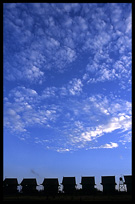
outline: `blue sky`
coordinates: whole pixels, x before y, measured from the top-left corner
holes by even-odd
[[[131,48],[132,40],[131,32],[132,28],[132,9],[130,3],[106,3],[102,4],[98,3],[31,3],[5,3],[3,6],[3,32],[4,38],[3,42],[4,64],[4,86],[3,90],[4,94],[4,177],[17,177],[19,181],[26,177],[36,177],[39,183],[42,182],[44,177],[58,177],[60,183],[63,176],[76,176],[78,185],[81,180],[81,176],[95,176],[99,188],[102,175],[114,175],[118,177],[122,174],[131,174],[131,108],[131,86],[132,82],[131,76],[132,72],[131,68],[132,52]]]

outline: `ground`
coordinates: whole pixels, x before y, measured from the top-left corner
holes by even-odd
[[[132,195],[98,195],[82,196],[75,196],[65,195],[49,196],[33,196],[19,195],[17,196],[5,196],[3,197],[3,201],[39,201],[37,202],[42,201],[132,201]]]

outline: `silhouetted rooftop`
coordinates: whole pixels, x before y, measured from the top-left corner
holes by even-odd
[[[28,185],[33,185],[37,186],[37,182],[36,179],[32,178],[28,179],[23,179],[21,183],[19,184],[23,186]]]
[[[71,184],[76,185],[76,182],[75,177],[63,177],[62,184]]]
[[[3,181],[4,185],[18,185],[18,183],[17,178],[7,178]]]
[[[49,184],[50,185],[55,185],[59,186],[58,178],[45,178],[42,184],[40,185],[44,185],[42,186],[47,185]]]
[[[90,184],[95,185],[95,177],[82,177],[81,180],[81,184]]]
[[[102,176],[101,179],[101,183],[102,185],[107,184],[115,184],[116,186],[115,180],[115,176]]]
[[[124,176],[125,182],[123,183],[127,184],[131,184],[132,182],[132,175],[126,175]]]

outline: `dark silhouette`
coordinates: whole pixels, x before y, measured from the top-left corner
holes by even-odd
[[[115,180],[115,176],[102,176],[101,178],[102,182],[101,180],[101,185],[103,185],[103,193],[106,194],[110,194],[115,193],[115,184],[116,186]]]
[[[21,183],[18,185],[18,182],[16,178],[6,178],[3,182],[3,186],[4,200],[7,201],[11,200],[12,201],[20,201],[27,200],[27,198],[33,201],[37,200],[52,201],[50,200],[59,201],[63,201],[63,202],[67,200],[75,201],[93,201],[91,200],[97,201],[101,200],[106,201],[115,201],[119,200],[117,201],[131,201],[132,197],[132,176],[130,175],[125,175],[123,181],[123,185],[127,185],[127,191],[123,191],[114,189],[116,185],[115,180],[115,176],[102,176],[101,179],[101,185],[103,185],[103,191],[98,190],[100,189],[95,188],[95,177],[83,177],[81,178],[81,182],[82,188],[78,189],[76,187],[76,178],[74,177],[63,177],[62,182],[63,188],[60,192],[59,187],[59,183],[58,178],[45,178],[42,183],[43,187],[44,185],[44,190],[38,189],[40,190],[36,190],[37,184],[37,182],[35,178],[23,179]],[[22,186],[22,190],[21,191],[17,191],[17,187],[20,185]],[[121,178],[120,176],[120,180],[121,182]]]
[[[63,177],[62,183],[61,184],[63,185],[63,189],[64,193],[69,194],[74,194],[76,189],[76,182],[75,177]]]
[[[45,178],[42,184],[40,184],[44,186],[44,193],[47,195],[56,195],[58,193],[58,189],[59,185],[58,178]]]
[[[14,194],[18,192],[17,188],[18,184],[17,178],[6,178],[3,182],[3,193],[6,194]]]
[[[30,178],[28,179],[23,179],[21,183],[20,184],[22,187],[22,192],[26,194],[30,194],[29,193],[31,194],[36,193],[37,189],[36,191],[37,182],[36,179],[32,178],[34,179]]]
[[[125,175],[124,177],[125,181],[124,184],[126,184],[127,189],[127,193],[130,193],[131,195],[132,191],[132,176],[130,175]]]
[[[81,179],[81,183],[80,183],[82,186],[82,193],[86,195],[91,194],[93,194],[95,191],[94,184],[95,186],[95,177],[82,177]]]

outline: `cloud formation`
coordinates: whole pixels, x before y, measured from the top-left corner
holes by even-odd
[[[113,55],[122,54],[121,58],[123,58],[125,51],[131,58],[131,13],[127,12],[123,12],[125,4],[106,4],[102,7],[98,6],[98,4],[64,4],[43,4],[37,3],[36,5],[32,4],[14,4],[14,7],[9,4],[4,4],[4,33],[5,37],[4,44],[4,52],[6,52],[6,56],[4,65],[6,73],[5,74],[6,79],[11,80],[28,80],[33,83],[37,83],[42,84],[44,79],[45,81],[46,71],[55,69],[59,72],[63,72],[68,68],[70,64],[77,60],[83,52],[91,52],[92,57],[86,67],[86,73],[96,71],[96,75],[88,80],[88,82],[103,82],[107,80],[122,79],[124,73],[124,69],[130,74],[131,73],[127,64],[125,68],[117,69],[115,65],[112,70],[113,63],[121,64],[121,59],[118,59],[116,63],[114,60]],[[9,41],[11,41],[15,38],[16,39],[15,43],[9,46]],[[127,4],[128,8],[131,4]],[[90,8],[91,12],[87,12]],[[79,11],[81,15],[77,15]],[[8,36],[8,32],[10,32],[10,36]],[[11,64],[11,56],[13,60]],[[19,49],[16,49],[18,44]],[[10,50],[14,51],[11,54]]]
[[[22,135],[21,139],[25,140],[27,133],[36,144],[44,145],[46,149],[52,149],[58,152],[67,152],[83,148],[88,149],[92,148],[92,142],[96,143],[95,148],[114,148],[119,147],[119,143],[124,145],[130,141],[131,143],[131,85],[132,81],[131,74],[132,57],[131,42],[132,19],[131,12],[131,3],[108,3],[104,4],[90,3],[62,3],[58,4],[52,3],[8,3],[4,3],[4,44],[3,48],[4,56],[4,79],[5,83],[4,98],[4,126],[13,134]],[[103,145],[99,141],[103,136],[117,132],[117,140],[105,141]],[[35,135],[36,127],[43,136]]]
[[[77,102],[76,98],[72,98],[72,94],[69,93],[69,101],[66,100],[61,93],[61,88],[55,88],[53,87],[43,91],[40,96],[35,90],[31,89],[27,89],[24,87],[19,87],[10,91],[9,98],[14,102],[10,102],[6,98],[5,107],[5,118],[4,123],[5,127],[10,128],[12,132],[21,133],[29,132],[29,128],[35,127],[48,128],[53,130],[55,135],[56,135],[53,139],[50,148],[55,149],[58,151],[64,151],[69,151],[74,149],[87,147],[92,141],[96,141],[100,137],[113,132],[117,130],[120,132],[121,131],[126,134],[130,137],[129,133],[131,129],[131,103],[120,99],[115,99],[111,96],[109,97],[101,95],[93,95],[84,99],[79,99]],[[37,142],[46,145],[48,149],[49,147],[44,140],[40,138],[34,142]],[[46,99],[50,100],[50,96],[55,98],[55,100],[50,101],[48,105]],[[65,140],[63,148],[61,142]],[[123,143],[121,139],[120,141]],[[78,82],[77,80],[74,81]]]

